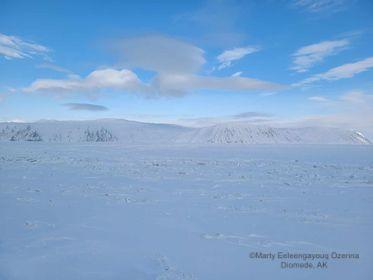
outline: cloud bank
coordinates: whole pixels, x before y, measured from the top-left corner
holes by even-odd
[[[79,92],[109,89],[137,92],[155,96],[160,95],[178,96],[202,89],[226,90],[235,91],[268,90],[275,90],[283,87],[278,84],[240,76],[219,77],[199,75],[202,66],[206,63],[203,50],[186,42],[163,36],[143,36],[120,41],[115,47],[116,51],[120,53],[121,64],[127,68],[118,69],[108,68],[94,71],[84,78],[74,77],[63,79],[39,79],[23,89],[24,92],[51,91],[75,91]],[[241,58],[254,50],[249,48],[242,48],[223,53],[221,59],[224,64]],[[141,81],[132,69],[139,69],[154,72],[153,77],[150,82]]]

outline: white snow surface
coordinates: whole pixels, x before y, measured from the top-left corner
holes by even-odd
[[[373,234],[373,145],[227,145],[223,144],[127,145],[117,141],[102,143],[72,142],[68,144],[38,141],[2,141],[0,145],[0,280],[68,280],[167,279],[239,279],[372,279],[373,245],[371,241]],[[359,254],[359,259],[328,259],[328,269],[280,269],[281,260],[250,259],[251,252],[275,253],[280,252],[329,254],[333,252]],[[153,131],[162,131],[164,127],[152,126]],[[174,127],[176,134],[185,128]],[[41,127],[35,126],[46,137]]]
[[[225,123],[213,126],[198,128],[183,127],[175,125],[146,123],[116,119],[104,119],[89,121],[41,121],[33,123],[0,123],[0,141],[34,141],[67,143],[86,142],[119,142],[125,144],[138,145],[149,144],[261,144],[368,144],[372,143],[362,133],[352,130],[345,130],[337,128],[313,127],[289,128],[282,128],[262,126],[255,126],[242,122]]]

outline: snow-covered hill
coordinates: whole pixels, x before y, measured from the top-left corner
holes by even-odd
[[[280,128],[260,126],[254,126],[243,123],[228,123],[207,127],[199,128],[189,132],[185,133],[179,141],[191,143],[203,143],[226,144],[234,143],[249,144],[370,144],[370,141],[360,132],[335,128],[316,127],[294,128]]]
[[[41,121],[33,123],[0,123],[0,140],[7,141],[32,141],[55,142],[118,142],[128,144],[210,144],[372,144],[361,132],[334,128],[317,127],[295,128],[282,128],[255,126],[244,123],[235,122],[200,128],[191,128],[167,124],[156,124],[114,119],[105,119],[92,121]]]
[[[101,119],[103,120],[85,121],[41,121],[33,123],[0,123],[0,140],[21,141],[67,142],[118,142],[130,144],[160,143],[173,142],[180,133],[188,131],[190,129],[173,125],[144,123],[117,119]]]

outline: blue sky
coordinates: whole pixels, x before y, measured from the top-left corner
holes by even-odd
[[[326,125],[356,128],[373,132],[373,2],[360,0],[206,1],[31,1],[4,0],[1,5],[0,17],[0,121],[35,121],[41,119],[77,119],[122,118],[144,121],[169,122],[191,125],[238,120],[276,125]]]

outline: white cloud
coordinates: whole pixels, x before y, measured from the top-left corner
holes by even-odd
[[[226,77],[218,77],[208,76],[167,74],[168,75],[159,75],[154,81],[153,85],[157,90],[159,92],[168,95],[182,95],[189,91],[197,89],[207,89],[224,90],[239,91],[262,90],[270,90],[281,89],[283,86],[273,83],[250,78],[237,76],[235,77],[230,76]]]
[[[72,71],[69,70],[60,66],[56,65],[52,63],[46,62],[48,63],[43,63],[36,66],[38,68],[48,69],[51,70],[62,73],[69,74],[69,75],[72,74]]]
[[[300,82],[293,84],[293,86],[300,86],[304,85],[323,80],[337,80],[347,78],[351,78],[357,74],[368,70],[373,67],[373,56],[368,58],[352,63],[345,64],[331,69],[326,72],[320,74],[314,75]]]
[[[107,88],[125,90],[139,90],[144,86],[138,78],[136,74],[129,70],[125,69],[121,70],[117,70],[109,68],[97,70],[90,73],[87,77],[83,78],[74,77],[66,79],[39,79],[35,81],[29,86],[23,89],[24,92],[47,91],[93,91]]]
[[[42,45],[31,42],[25,41],[15,36],[10,36],[0,33],[0,55],[3,55],[7,59],[16,59],[31,58],[36,55],[44,55],[46,58],[46,54],[51,50],[46,47]]]
[[[312,96],[308,98],[309,100],[319,102],[327,102],[330,100],[326,98],[321,96]]]
[[[227,50],[220,54],[217,58],[220,64],[218,67],[218,70],[231,66],[232,62],[243,58],[244,57],[249,54],[259,51],[259,48],[250,46],[246,46],[248,47],[243,47],[231,49],[232,50]]]
[[[173,38],[162,36],[142,36],[123,40],[115,47],[120,53],[124,60],[125,65],[128,67],[137,67],[148,70],[155,71],[159,73],[193,73],[198,71],[205,62],[203,50],[193,45]]]
[[[295,7],[302,8],[303,8],[310,12],[315,13],[327,11],[328,12],[336,12],[342,10],[347,5],[347,1],[345,0],[294,0],[293,2]]]
[[[95,111],[93,112],[101,111],[105,111],[110,110],[106,107],[101,105],[85,103],[66,103],[62,105],[69,108],[69,110],[78,111]]]
[[[238,71],[240,72],[236,72],[230,76],[234,77],[237,77],[242,75],[242,71]]]
[[[366,104],[367,105],[372,107],[372,113],[373,111],[373,95],[365,93],[364,91],[358,90],[352,90],[340,95],[339,97],[332,99],[327,98],[322,96],[312,96],[307,99],[318,102],[328,102],[329,105],[336,108],[357,107],[363,108]]]
[[[293,56],[293,62],[294,66],[290,68],[298,72],[306,72],[310,68],[316,64],[323,61],[327,56],[335,55],[344,49],[348,46],[350,42],[346,39],[341,39],[343,40],[325,41],[315,44],[309,45],[301,48],[295,52],[292,56]]]
[[[365,104],[372,103],[373,106],[373,95],[369,95],[364,93],[363,91],[359,91],[355,90],[356,91],[351,91],[343,95],[342,95],[340,99],[345,102],[352,103],[367,103]]]

